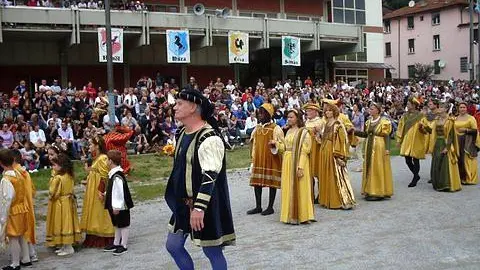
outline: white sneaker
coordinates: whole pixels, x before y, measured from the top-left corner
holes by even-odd
[[[54,252],[57,254],[61,252],[63,252],[63,246],[62,248],[56,249]]]
[[[30,257],[32,263],[33,262],[38,262],[39,260],[37,255],[34,255]]]
[[[38,171],[39,170],[35,169],[31,172],[35,173],[38,172]]]

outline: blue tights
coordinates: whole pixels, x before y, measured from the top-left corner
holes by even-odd
[[[193,261],[190,255],[184,247],[185,242],[188,235],[179,233],[174,234],[169,232],[167,239],[166,246],[167,251],[170,253],[180,270],[193,270],[194,266]],[[215,246],[213,247],[203,247],[203,251],[209,260],[212,266],[212,270],[227,270],[227,263],[220,246]]]

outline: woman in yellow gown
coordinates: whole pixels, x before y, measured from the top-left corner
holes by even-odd
[[[101,194],[105,192],[106,184],[108,180],[108,176],[109,168],[107,163],[108,159],[106,155],[106,148],[105,143],[102,137],[96,136],[90,140],[90,152],[94,158],[92,166],[88,168],[88,164],[85,164],[85,168],[88,173],[86,184],[86,191],[84,196],[81,223],[80,228],[86,233],[86,237],[83,246],[88,247],[97,247],[102,248],[113,244],[114,236],[114,230],[108,211],[104,207],[104,202]]]
[[[366,138],[365,151],[365,157],[363,165],[362,182],[362,193],[367,201],[381,200],[385,198],[390,198],[393,194],[393,184],[391,166],[389,152],[390,138],[389,136],[392,130],[391,122],[387,119],[380,116],[382,106],[373,102],[369,109],[371,118],[366,123],[364,132],[356,131],[355,134],[360,137]]]
[[[320,159],[320,205],[326,208],[333,209],[350,209],[354,207],[356,203],[346,167],[346,163],[349,152],[348,151],[347,133],[342,123],[337,120],[339,113],[338,107],[328,103],[324,103],[324,114],[326,122],[317,132],[317,141],[321,142],[320,151],[321,152]]]
[[[312,189],[309,154],[311,149],[311,137],[308,131],[304,126],[303,120],[301,112],[294,109],[288,112],[288,120],[289,129],[286,134],[284,141],[277,141],[273,140],[268,143],[275,153],[277,151],[283,155],[282,162],[281,187],[282,193],[281,200],[281,210],[280,221],[286,223],[293,224],[308,223],[315,220],[312,196]]]
[[[432,122],[432,133],[433,143],[429,144],[430,147],[428,152],[432,153],[431,174],[431,181],[434,189],[438,191],[456,191],[461,190],[461,186],[458,163],[459,150],[457,137],[455,133],[455,127],[454,118],[448,116],[447,110],[444,105],[443,107],[437,109],[437,113],[434,120]]]
[[[74,193],[73,164],[69,157],[61,153],[57,158],[52,160],[53,169],[56,173],[50,180],[48,208],[46,226],[46,246],[51,247],[60,246],[61,248],[56,251],[58,256],[65,256],[73,254],[74,250],[71,244],[78,243],[81,239],[81,232],[78,219],[76,199]]]
[[[459,169],[461,182],[465,185],[474,185],[478,183],[478,171],[477,156],[478,148],[480,148],[480,137],[477,130],[477,126],[475,118],[467,113],[467,103],[461,102],[458,108],[459,114],[455,121],[455,130],[458,137],[460,153],[459,154]]]

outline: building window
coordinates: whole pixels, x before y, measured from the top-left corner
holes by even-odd
[[[460,60],[460,72],[463,73],[467,73],[468,71],[468,57],[461,57]]]
[[[389,20],[385,20],[384,23],[384,33],[391,33],[391,21]]]
[[[349,69],[337,68],[334,70],[335,74],[335,81],[343,81],[349,84],[350,85],[354,85],[358,84],[361,80],[366,81],[368,81],[368,70],[364,69]]]
[[[409,16],[408,18],[407,16],[407,28],[410,29],[414,29],[414,18],[413,16]]]
[[[433,49],[436,51],[441,49],[440,44],[440,35],[434,35],[433,38]]]
[[[338,23],[365,25],[366,24],[365,9],[365,0],[333,0],[332,10],[333,18],[333,22]]]
[[[413,65],[409,65],[408,68],[408,77],[410,78],[414,78],[415,76],[415,66]]]
[[[439,63],[440,63],[440,60],[434,60],[434,74],[440,74],[440,70],[441,70]]]
[[[389,42],[387,43],[385,43],[385,47],[386,57],[391,57],[391,43]]]
[[[409,39],[408,42],[408,53],[410,54],[414,54],[415,52],[415,40],[413,39]]]
[[[436,13],[432,14],[432,25],[439,25],[440,23],[440,13]]]
[[[366,62],[367,60],[367,49],[366,34],[363,34],[363,52],[351,53],[346,55],[336,56],[334,57],[334,61],[338,61],[357,62]]]

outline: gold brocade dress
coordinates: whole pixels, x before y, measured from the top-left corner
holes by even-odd
[[[46,246],[51,247],[61,245],[69,245],[77,243],[81,240],[81,232],[78,219],[76,199],[74,195],[74,182],[73,177],[67,174],[61,175],[57,174],[50,179],[48,207],[46,225]]]
[[[330,209],[351,209],[356,203],[346,167],[346,162],[348,155],[348,148],[346,131],[342,124],[338,121],[334,121],[336,122],[330,126],[326,125],[325,126],[321,140],[320,173],[320,205]]]
[[[24,236],[27,241],[32,244],[36,244],[36,224],[34,208],[34,198],[36,190],[32,180],[29,173],[19,164],[15,163],[13,167],[15,172],[20,179],[25,182],[26,200],[29,211],[27,215],[27,230]]]
[[[277,149],[283,154],[282,171],[282,196],[280,221],[285,223],[296,224],[313,221],[315,220],[312,196],[312,190],[310,170],[309,155],[311,147],[311,139],[307,130],[303,128],[293,130],[289,130],[286,135],[284,141],[277,141]],[[297,168],[303,168],[304,175],[300,178],[297,177]]]
[[[450,118],[442,122],[438,122],[442,120],[434,120],[432,123],[432,136],[435,143],[430,145],[429,153],[432,153],[431,172],[430,174],[433,188],[438,191],[456,191],[461,190],[461,185],[458,160],[459,152],[458,140],[457,140],[454,128],[454,118]],[[443,153],[446,148],[447,152]]]
[[[480,147],[480,137],[477,130],[477,126],[475,118],[472,116],[468,115],[468,119],[464,121],[461,121],[457,119],[455,121],[455,130],[458,137],[459,147],[460,150],[459,155],[459,168],[460,176],[462,184],[473,185],[478,183],[478,173],[477,152]],[[464,128],[468,130],[465,132],[460,132],[459,129]]]
[[[319,163],[320,151],[320,146],[315,139],[315,135],[312,130],[316,127],[320,127],[324,124],[324,120],[319,117],[317,117],[311,120],[307,120],[305,123],[305,126],[308,130],[312,139],[311,149],[310,156],[310,171],[312,179],[314,177],[318,178],[320,173]]]
[[[28,226],[28,215],[29,211],[27,199],[27,193],[25,183],[15,171],[10,170],[5,172],[4,172],[3,176],[13,185],[15,191],[15,195],[11,203],[8,218],[7,220],[6,235],[10,237],[16,237],[23,236],[27,232]]]
[[[87,178],[86,190],[83,202],[82,214],[80,226],[81,230],[86,233],[86,238],[83,245],[87,247],[104,247],[113,243],[114,229],[108,211],[104,207],[104,201],[99,198],[98,194],[99,190],[105,190],[109,171],[107,163],[108,158],[103,153],[94,160]]]
[[[400,119],[397,130],[396,135],[397,142],[401,144],[400,149],[400,155],[405,156],[412,157],[418,159],[424,159],[427,152],[425,148],[427,145],[428,135],[431,128],[428,122],[425,117],[422,113],[418,112],[408,113],[408,112]]]
[[[366,138],[365,143],[365,155],[362,173],[362,195],[367,197],[384,198],[390,198],[393,194],[393,183],[390,156],[385,152],[389,149],[390,135],[392,128],[390,121],[384,118],[380,118],[376,123],[370,120],[366,121],[366,132],[359,132],[360,137]]]
[[[262,125],[257,125],[251,136],[252,156],[252,172],[250,181],[250,185],[253,186],[268,187],[280,189],[281,187],[281,167],[282,165],[281,156],[272,154],[268,146],[269,140],[281,141],[284,137],[282,129],[274,123],[269,123]]]

